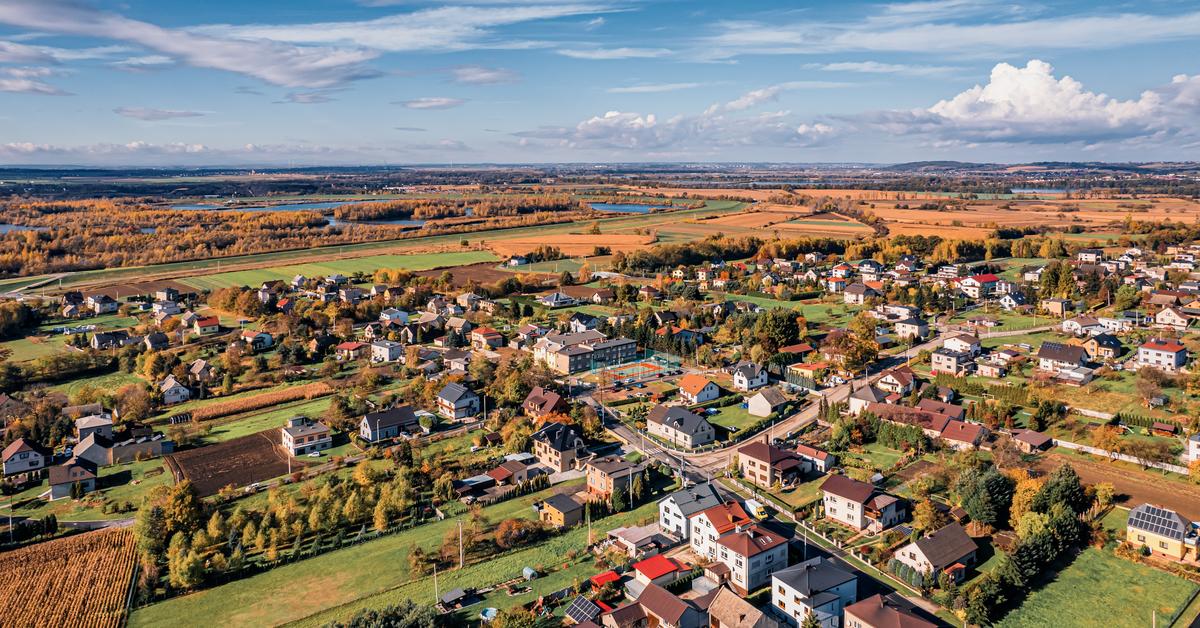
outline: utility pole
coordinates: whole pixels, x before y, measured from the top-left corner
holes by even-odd
[[[458,531],[460,551],[460,563],[459,567],[461,570],[464,566],[465,560],[465,556],[463,544],[462,529],[462,524],[461,519],[458,523]]]
[[[437,565],[435,560],[433,567],[433,578],[435,590],[435,605],[440,603],[440,596],[438,588],[437,569]]]

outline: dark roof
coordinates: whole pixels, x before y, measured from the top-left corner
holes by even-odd
[[[858,481],[843,475],[830,475],[822,484],[820,488],[823,492],[828,492],[847,499],[857,503],[866,503],[876,489],[873,485]]]
[[[1078,363],[1084,362],[1086,353],[1083,347],[1053,342],[1044,342],[1039,349],[1037,355],[1039,359],[1043,358],[1055,361]]]
[[[637,604],[651,614],[672,625],[680,625],[682,619],[689,609],[694,609],[691,605],[660,586],[650,583],[645,588],[637,600]]]
[[[695,434],[707,428],[711,430],[711,426],[707,420],[689,411],[685,408],[677,406],[666,406],[660,404],[651,409],[646,417],[647,423],[655,423],[669,426],[678,431],[688,434]]]
[[[531,437],[534,441],[545,442],[553,449],[560,452],[575,449],[579,444],[580,437],[573,426],[557,423],[548,423]]]
[[[562,397],[556,392],[538,386],[533,388],[522,405],[528,410],[538,413],[546,414],[552,411],[562,403]]]
[[[44,457],[48,452],[35,444],[23,438],[18,438],[11,443],[3,450],[2,459],[7,461],[11,456],[24,451],[33,451],[42,454]]]
[[[776,388],[763,388],[758,394],[762,396],[770,405],[773,408],[787,403],[788,399],[783,393]]]
[[[773,578],[779,580],[809,598],[855,579],[853,574],[837,566],[831,559],[814,558],[783,570],[777,571],[773,574]]]
[[[477,396],[472,390],[456,382],[451,382],[446,384],[442,390],[438,393],[438,397],[449,402],[456,402],[461,399]]]
[[[545,499],[544,504],[562,513],[567,513],[582,509],[583,506],[573,498],[565,494],[555,494]]]
[[[1176,540],[1181,540],[1185,537],[1190,526],[1188,521],[1174,511],[1150,504],[1142,504],[1131,510],[1126,524],[1131,527]]]
[[[877,594],[850,605],[846,606],[844,610],[846,614],[851,614],[867,625],[877,628],[933,628],[937,625],[927,621],[913,614],[911,610],[907,609]]]
[[[689,517],[694,514],[720,504],[722,500],[715,487],[711,482],[706,482],[671,493],[664,499],[672,499],[684,517]]]
[[[959,523],[951,523],[928,535],[914,542],[932,566],[939,571],[959,561],[965,556],[977,550],[977,546]]]
[[[1014,439],[1032,446],[1036,448],[1040,448],[1044,447],[1052,441],[1052,437],[1037,431],[1017,428],[1012,430]]]
[[[395,407],[386,410],[365,414],[362,420],[366,421],[373,432],[399,425],[402,430],[414,428],[420,423],[410,406],[404,405]]]
[[[1097,342],[1098,346],[1109,348],[1118,349],[1121,347],[1121,343],[1119,339],[1111,334],[1103,333],[1092,337],[1091,341]]]
[[[737,450],[738,455],[764,462],[773,465],[780,462],[797,457],[795,452],[780,448],[761,441],[757,441],[741,447]]]
[[[97,470],[96,465],[85,459],[75,458],[61,465],[54,466],[49,469],[49,484],[52,486],[83,481],[96,478]]]

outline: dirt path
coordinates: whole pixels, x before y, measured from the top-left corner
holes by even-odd
[[[1131,507],[1144,503],[1157,504],[1171,509],[1192,520],[1200,519],[1200,487],[1157,477],[1150,472],[1143,473],[1132,471],[1125,465],[1118,465],[1052,453],[1043,457],[1038,466],[1042,471],[1051,472],[1067,462],[1071,465],[1085,484],[1108,482],[1114,486],[1118,495],[1118,499],[1127,498],[1123,505]]]

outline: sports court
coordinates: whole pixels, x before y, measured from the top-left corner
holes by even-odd
[[[598,367],[590,371],[584,378],[589,380],[610,382],[618,380],[651,376],[678,368],[680,364],[680,357],[669,354],[649,351],[645,357],[621,364]]]

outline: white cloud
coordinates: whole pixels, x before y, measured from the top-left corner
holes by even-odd
[[[602,5],[580,3],[558,2],[525,6],[447,6],[425,9],[368,20],[293,24],[254,24],[242,25],[222,24],[199,27],[192,31],[215,36],[253,41],[265,40],[295,44],[317,44],[355,47],[390,52],[436,51],[458,51],[485,48],[497,49],[529,47],[537,42],[511,41],[495,36],[494,28],[519,23],[598,13],[609,9]]]
[[[871,61],[864,61],[860,62],[838,62],[822,64],[810,64],[804,67],[833,72],[843,72],[889,74],[894,74],[914,76],[929,76],[946,74],[955,71],[956,67],[944,66],[913,65],[886,63]]]
[[[846,87],[853,84],[840,82],[818,81],[790,81],[750,91],[731,101],[711,105],[706,113],[711,114],[723,112],[740,111],[752,108],[765,103],[776,101],[781,93],[788,91],[802,89],[828,89]]]
[[[379,75],[363,64],[379,55],[376,51],[329,47],[302,47],[261,40],[239,40],[162,27],[66,0],[5,0],[0,6],[0,22],[59,34],[108,38],[138,45],[196,66],[239,73],[281,86],[320,88]]]
[[[281,101],[274,101],[279,104],[284,104],[288,103],[295,104],[317,104],[329,102],[335,100],[327,92],[317,91],[312,92],[290,92],[285,95]]]
[[[663,119],[656,115],[633,112],[612,111],[583,120],[573,127],[546,127],[517,133],[522,146],[538,145],[553,147],[590,150],[647,151],[656,155],[681,155],[685,150],[712,155],[717,148],[735,146],[789,147],[798,148],[817,146],[837,135],[835,128],[822,122],[798,122],[787,112],[768,112],[745,116],[730,116],[730,112],[740,112],[772,99],[784,90],[794,88],[799,83],[784,83],[748,93],[733,101],[714,105],[697,115],[677,115]]]
[[[132,71],[142,71],[162,69],[174,65],[174,59],[164,55],[142,55],[125,58],[111,63],[112,66],[120,69]]]
[[[1020,143],[1033,144],[1078,143],[1091,144],[1168,135],[1179,137],[1195,136],[1199,130],[1196,123],[1200,112],[1200,77],[1177,76],[1169,85],[1145,91],[1137,99],[1122,100],[1088,90],[1079,82],[1068,76],[1057,78],[1051,65],[1039,60],[1031,60],[1023,68],[1001,63],[995,66],[986,85],[977,85],[927,108],[911,111],[888,111],[862,117],[869,125],[897,134],[928,134],[943,142],[976,143]]]
[[[123,106],[113,109],[114,113],[126,117],[146,121],[159,121],[182,118],[199,117],[205,115],[203,112],[183,110]]]
[[[41,47],[28,45],[7,41],[0,41],[0,63],[25,63],[29,64],[50,63],[57,62],[54,56]]]
[[[664,57],[672,54],[672,50],[661,48],[646,48],[621,47],[606,49],[602,48],[588,49],[564,49],[556,51],[560,54],[571,58],[591,60],[616,60],[636,58],[655,58]]]
[[[492,68],[476,65],[465,65],[451,69],[455,82],[466,84],[481,85],[495,84],[516,82],[521,77],[515,72],[502,68]]]
[[[713,60],[727,59],[745,54],[785,54],[798,55],[852,52],[962,53],[972,55],[993,55],[1039,50],[1091,50],[1196,38],[1200,33],[1200,10],[1176,14],[1115,13],[1102,11],[1044,17],[1032,16],[1019,5],[969,2],[927,2],[887,5],[881,10],[858,21],[836,21],[767,22],[743,20],[727,20],[713,24],[713,34],[701,39],[692,54],[698,58]],[[979,16],[986,16],[988,21],[978,21]]]
[[[13,77],[15,78],[6,78],[0,77],[0,92],[6,92],[45,95],[67,95],[67,92],[46,83],[29,78]]]
[[[584,25],[585,30],[594,30],[603,26],[606,24],[606,19],[603,17],[597,17],[587,21]]]
[[[471,150],[470,147],[461,141],[450,139],[442,139],[434,143],[424,143],[410,144],[406,146],[406,149],[427,152],[462,152]]]
[[[447,109],[459,106],[467,102],[463,99],[444,97],[425,97],[405,101],[401,101],[393,104],[400,104],[410,109],[426,110],[439,109]]]
[[[661,93],[697,88],[705,85],[704,83],[694,82],[687,82],[683,83],[672,83],[646,84],[630,86],[609,88],[605,91],[609,93],[626,94]]]

